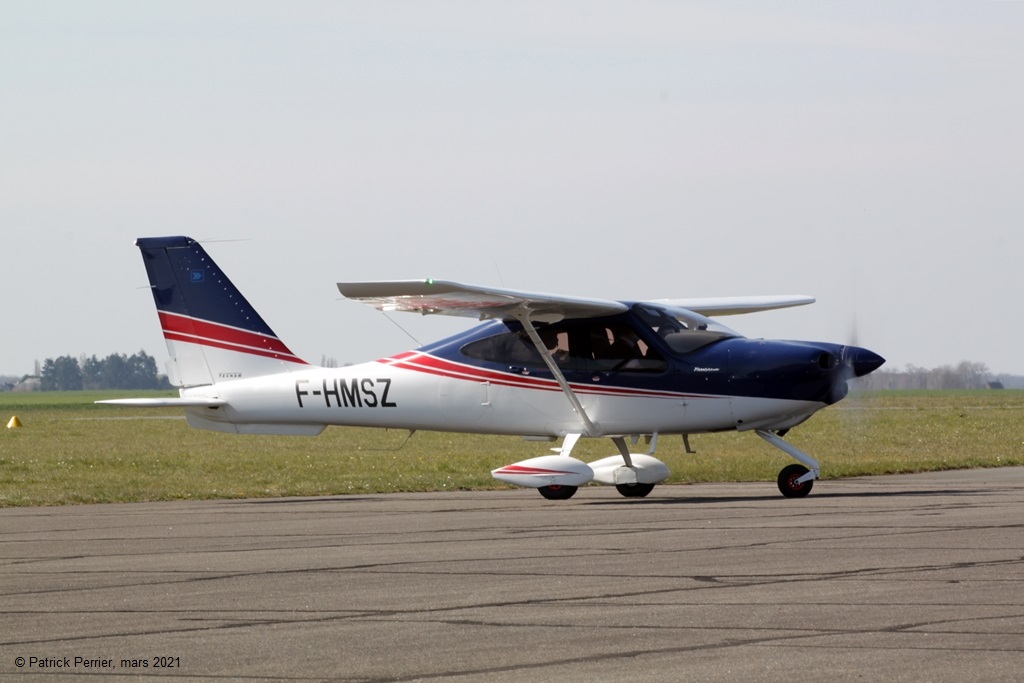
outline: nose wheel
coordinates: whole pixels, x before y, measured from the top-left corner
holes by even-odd
[[[809,472],[808,468],[798,464],[792,464],[785,467],[780,471],[777,482],[780,491],[784,497],[791,498],[801,498],[807,496],[811,490],[813,485],[813,479],[808,479],[804,481],[799,480]]]
[[[798,498],[807,496],[811,490],[814,480],[820,475],[820,467],[818,461],[784,440],[777,434],[764,430],[755,430],[759,437],[799,461],[802,464],[792,464],[783,468],[778,477],[777,481],[780,492],[787,498]]]

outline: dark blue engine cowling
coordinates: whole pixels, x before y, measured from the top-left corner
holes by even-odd
[[[848,379],[867,374],[883,364],[884,358],[864,348],[827,343],[755,340],[740,338],[724,340],[685,356],[686,364],[692,363],[694,376],[707,375],[715,380],[703,383],[708,387],[718,385],[720,393],[729,395],[813,401],[832,404],[846,396]]]

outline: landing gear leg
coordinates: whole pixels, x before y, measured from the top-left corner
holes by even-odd
[[[654,488],[654,484],[646,484],[637,482],[637,474],[633,464],[632,456],[629,451],[624,438],[614,436],[613,441],[619,450],[624,462],[624,470],[631,470],[622,473],[626,479],[625,483],[616,483],[616,489],[620,495],[630,498],[639,498],[646,497]],[[651,454],[656,449],[657,441],[657,434],[652,434]]]
[[[799,461],[801,465],[792,464],[782,469],[778,478],[778,486],[782,494],[786,497],[804,497],[809,493],[813,485],[813,481],[820,476],[820,467],[818,461],[787,442],[777,435],[765,430],[755,430],[759,437]]]

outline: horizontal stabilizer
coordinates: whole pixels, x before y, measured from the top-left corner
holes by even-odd
[[[207,398],[126,398],[122,399],[99,400],[94,402],[100,404],[141,407],[176,407],[180,408],[195,407],[218,407],[228,405],[227,401],[221,399]]]

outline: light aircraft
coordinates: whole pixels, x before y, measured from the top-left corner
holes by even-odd
[[[690,433],[750,431],[799,461],[781,470],[777,483],[784,497],[805,497],[820,474],[819,462],[783,439],[786,433],[821,409],[844,398],[850,378],[866,375],[885,363],[883,357],[862,347],[829,343],[748,339],[707,316],[748,313],[813,303],[811,296],[787,296],[645,301],[621,301],[569,297],[431,280],[338,283],[341,294],[384,310],[471,317],[484,322],[463,333],[397,355],[343,368],[319,368],[296,356],[274,332],[196,240],[184,236],[138,238],[169,355],[169,379],[180,389],[178,398],[106,400],[100,403],[182,407],[192,427],[243,434],[317,435],[329,424],[522,436],[532,440],[563,441],[552,453],[492,470],[496,479],[536,489],[547,499],[567,499],[589,481],[612,485],[625,497],[644,497],[670,472],[654,455],[659,435],[682,435],[688,452]],[[571,456],[581,437],[610,437],[618,453],[589,464]],[[651,444],[648,453],[631,453],[627,439],[636,444],[642,436]]]

